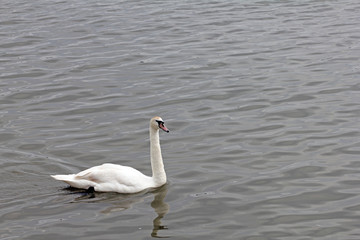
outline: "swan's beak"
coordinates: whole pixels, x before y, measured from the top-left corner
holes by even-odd
[[[168,133],[169,133],[169,129],[166,127],[164,123],[160,123],[159,126],[159,128]]]

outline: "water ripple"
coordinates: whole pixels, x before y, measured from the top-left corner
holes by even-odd
[[[0,202],[0,238],[44,239],[59,238],[146,239],[156,236],[167,236],[178,239],[357,239],[359,211],[359,120],[360,112],[359,95],[359,3],[352,0],[338,1],[211,1],[185,2],[109,1],[101,3],[93,1],[5,1],[0,5],[0,78],[0,143],[0,176],[3,196]],[[55,173],[71,173],[106,162],[130,165],[150,175],[148,118],[160,114],[167,122],[172,134],[161,135],[163,153],[169,181],[165,188],[132,196],[117,194],[86,194],[63,189],[66,185],[51,180],[49,175]]]

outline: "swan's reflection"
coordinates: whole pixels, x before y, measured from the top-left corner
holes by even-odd
[[[151,236],[155,238],[167,238],[170,236],[159,236],[158,234],[159,230],[165,230],[168,228],[160,223],[162,219],[169,211],[169,206],[164,200],[168,191],[168,185],[166,184],[161,187],[154,189],[145,191],[135,194],[102,193],[85,191],[69,187],[65,189],[72,194],[81,195],[75,198],[72,202],[77,202],[100,203],[111,203],[111,206],[101,211],[101,213],[106,214],[113,212],[122,211],[132,207],[132,205],[136,203],[143,202],[146,197],[150,194],[154,194],[154,199],[151,204],[158,216],[153,220],[153,228]]]
[[[167,229],[167,227],[163,225],[161,225],[161,220],[169,210],[169,206],[164,200],[166,196],[168,189],[168,187],[166,183],[165,185],[158,189],[154,192],[154,199],[151,204],[155,211],[158,215],[153,221],[153,230],[151,234],[152,237],[165,238],[169,237],[167,236],[158,236],[158,231],[160,230]]]

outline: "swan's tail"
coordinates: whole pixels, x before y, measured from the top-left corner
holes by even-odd
[[[52,175],[50,176],[57,180],[62,181],[68,184],[73,187],[77,187],[74,185],[76,185],[75,176],[74,174],[71,174],[67,175]]]
[[[87,189],[90,187],[95,187],[92,185],[94,185],[93,183],[87,180],[81,179],[77,179],[75,174],[70,174],[68,175],[51,175],[54,179],[65,182],[66,183],[75,188],[86,189]]]
[[[74,174],[69,174],[71,175],[52,175],[50,176],[57,180],[66,182],[69,181],[73,181],[75,176]]]

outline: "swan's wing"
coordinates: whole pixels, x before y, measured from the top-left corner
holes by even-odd
[[[146,185],[151,183],[151,178],[143,174],[137,170],[133,168],[125,166],[113,164],[104,164],[99,166],[93,167],[83,171],[75,175],[75,179],[81,181],[91,182],[91,186],[93,186],[96,191],[104,191],[129,192],[133,192],[137,190],[141,191],[142,189],[147,187]]]

